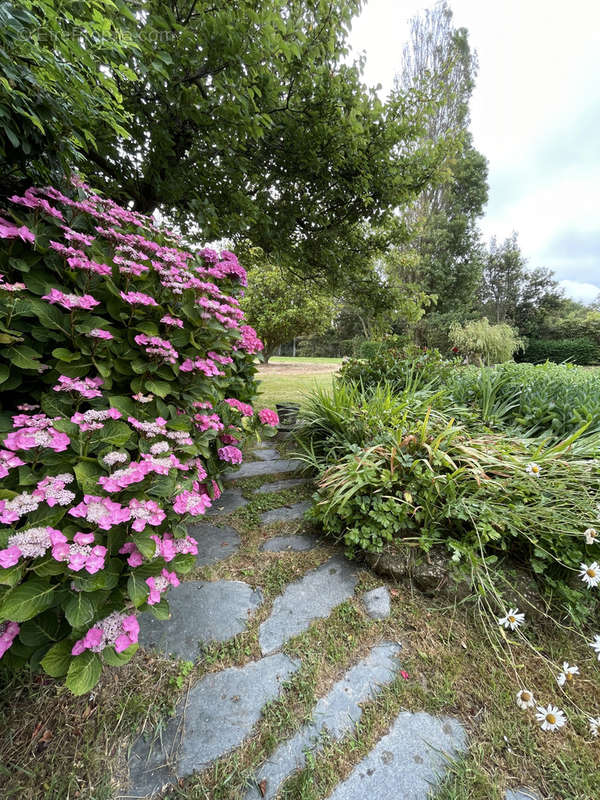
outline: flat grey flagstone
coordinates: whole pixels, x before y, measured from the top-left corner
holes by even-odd
[[[147,613],[140,615],[140,645],[145,648],[157,650],[186,660],[195,661],[198,657],[199,643],[205,644],[214,641],[226,641],[245,630],[249,616],[262,602],[262,593],[243,582],[222,580],[217,582],[187,581],[170,590],[168,597],[171,613],[170,620],[159,620]]]
[[[389,733],[380,740],[369,754],[357,765],[348,778],[336,787],[328,800],[364,800],[368,798],[408,800],[429,800],[432,790],[442,779],[450,759],[454,758],[466,749],[467,737],[464,729],[458,721],[450,717],[436,717],[424,712],[400,712]]]
[[[198,553],[196,557],[196,566],[202,566],[211,565],[227,558],[239,550],[241,543],[239,534],[231,526],[224,526],[220,527],[206,523],[200,523],[188,526],[188,534],[198,542]]]
[[[243,496],[241,490],[237,489],[225,489],[219,498],[212,501],[212,505],[205,511],[205,516],[212,516],[228,514],[244,506],[249,502]]]
[[[297,459],[276,459],[278,460],[248,462],[241,465],[240,469],[235,471],[228,471],[227,476],[230,480],[236,480],[244,478],[273,474],[277,474],[289,472],[293,472],[305,466],[303,462]]]
[[[292,479],[282,480],[264,484],[252,492],[254,493],[264,494],[277,492],[300,485],[304,485],[309,482],[308,479],[302,478],[294,478]]]
[[[305,630],[313,620],[329,616],[332,609],[353,595],[357,581],[356,568],[351,562],[341,556],[335,556],[319,567],[309,572],[301,579],[288,585],[281,596],[276,597],[270,617],[259,626],[259,643],[263,654],[271,653],[277,650],[289,639]]]
[[[380,620],[389,617],[391,610],[391,604],[389,590],[384,586],[380,586],[366,593],[363,597],[363,603],[368,616],[373,619]]]
[[[268,461],[278,459],[280,454],[276,449],[270,448],[261,448],[254,451],[254,455],[259,459],[264,461]]]
[[[542,800],[539,794],[533,790],[526,787],[520,787],[516,789],[507,789],[505,796],[505,800]]]
[[[305,513],[312,507],[312,500],[305,500],[297,503],[268,511],[261,514],[261,524],[270,524],[276,522],[282,522],[298,520],[303,518]]]
[[[341,739],[360,719],[362,712],[361,704],[377,695],[384,685],[392,681],[399,666],[396,656],[400,653],[400,645],[393,643],[384,643],[373,648],[367,657],[350,669],[342,679],[335,684],[327,695],[319,700],[313,713],[311,723],[300,729],[293,738],[281,744],[258,772],[256,776],[256,784],[246,793],[245,800],[272,800],[283,782],[291,773],[306,766],[306,751],[319,752],[322,746],[321,734],[325,731],[336,740]],[[263,788],[262,793],[258,786]]]
[[[233,667],[219,672],[206,675],[188,695],[185,725],[181,756],[178,767],[178,775],[184,776],[201,769],[242,743],[260,718],[262,709],[266,702],[275,698],[279,694],[281,685],[301,666],[282,654],[276,654],[240,668]]]
[[[234,667],[218,672],[205,675],[177,705],[175,717],[169,721],[160,740],[152,743],[140,739],[134,744],[129,761],[130,775],[130,788],[123,797],[139,798],[149,796],[166,784],[201,770],[242,743],[259,720],[265,703],[276,698],[283,684],[300,666],[282,654],[276,654],[241,667]]]
[[[297,534],[299,535],[280,536],[269,539],[260,546],[259,550],[269,552],[306,551],[314,548],[318,544],[314,538],[308,536]]]

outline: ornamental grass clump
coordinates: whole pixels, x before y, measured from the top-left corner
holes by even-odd
[[[162,620],[170,616],[165,592],[193,567],[203,542],[188,535],[187,523],[205,512],[220,495],[223,471],[242,460],[236,444],[258,429],[273,433],[277,415],[255,414],[250,402],[255,392],[253,355],[263,347],[253,330],[244,325],[238,299],[247,281],[234,253],[186,249],[175,235],[160,230],[151,219],[121,207],[78,181],[67,194],[52,188],[28,190],[22,197],[12,197],[0,220],[0,343],[0,667],[40,666],[52,677],[66,676],[66,684],[75,695],[89,691],[99,679],[103,664],[124,665],[137,650],[138,612],[147,610]]]

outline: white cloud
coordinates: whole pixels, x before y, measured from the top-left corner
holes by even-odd
[[[558,283],[564,290],[566,295],[573,300],[587,304],[593,302],[600,294],[600,287],[590,283],[579,282],[570,280],[563,280]]]

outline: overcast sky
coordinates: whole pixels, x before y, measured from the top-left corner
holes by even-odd
[[[470,45],[478,51],[480,70],[471,105],[472,129],[475,145],[489,161],[489,200],[481,228],[486,240],[495,234],[500,241],[515,230],[530,267],[545,266],[554,270],[569,296],[589,303],[600,291],[600,0],[450,0],[456,26],[468,28]],[[435,4],[433,0],[368,0],[365,9],[353,25],[351,40],[354,50],[367,52],[365,79],[369,85],[382,84],[382,95],[391,89],[394,75],[399,69],[403,46],[409,37],[409,18]]]

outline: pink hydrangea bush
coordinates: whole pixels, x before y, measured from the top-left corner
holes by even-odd
[[[0,210],[0,323],[4,335],[0,358],[0,665],[16,669],[32,660],[53,677],[65,676],[67,686],[77,695],[89,691],[98,680],[104,663],[116,666],[127,662],[136,651],[141,611],[168,620],[167,592],[193,567],[202,544],[188,534],[187,524],[202,515],[220,495],[222,473],[242,461],[241,441],[260,430],[272,435],[276,414],[254,411],[251,403],[256,390],[254,356],[263,347],[253,330],[244,324],[238,300],[247,279],[233,252],[188,249],[172,234],[159,230],[151,219],[121,207],[78,181],[66,194],[54,188],[31,189]]]

